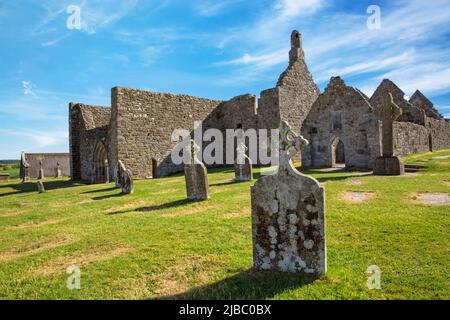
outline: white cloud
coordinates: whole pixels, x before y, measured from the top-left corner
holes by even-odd
[[[147,67],[155,63],[162,54],[164,50],[168,47],[162,46],[149,46],[147,47],[141,51],[141,57],[143,65]]]
[[[68,134],[67,131],[62,131],[58,130],[54,131],[45,131],[31,130],[23,128],[19,128],[17,129],[11,129],[7,130],[1,129],[0,134],[11,137],[24,137],[28,139],[29,144],[29,151],[36,151],[40,149],[62,144],[66,142],[68,138]]]
[[[209,17],[218,15],[222,13],[230,7],[237,4],[244,2],[244,0],[224,0],[218,1],[214,0],[205,0],[203,1],[198,1],[194,2],[193,6],[196,13],[202,16],[204,16]]]
[[[281,21],[293,18],[303,14],[308,14],[314,12],[318,9],[323,5],[323,0],[277,0],[275,4],[274,9],[277,13],[277,20]]]

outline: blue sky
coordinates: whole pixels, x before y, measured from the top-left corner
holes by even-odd
[[[294,28],[302,32],[307,62],[315,80],[322,90],[332,75],[340,75],[350,84],[370,95],[383,78],[389,78],[399,85],[408,96],[418,88],[429,97],[443,114],[450,118],[450,2],[446,0],[371,1],[329,0],[222,0],[163,0],[159,1],[127,0],[48,0],[28,0],[18,1],[0,0],[0,159],[19,158],[21,152],[68,152],[68,103],[71,101],[110,106],[110,89],[116,85],[173,93],[184,93],[208,98],[223,99],[246,93],[258,94],[262,90],[274,86],[279,75],[287,67],[290,33]],[[381,9],[381,30],[369,30],[366,26],[368,5],[378,5]],[[81,29],[67,29],[68,5],[78,5],[81,9]]]

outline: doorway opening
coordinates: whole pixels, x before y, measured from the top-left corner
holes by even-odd
[[[103,184],[109,182],[109,165],[107,151],[105,146],[102,142],[98,142],[94,150],[93,168],[92,179],[92,184]]]
[[[345,146],[341,139],[337,138],[335,138],[332,143],[331,147],[332,157],[332,162],[331,166],[334,168],[345,168],[346,164],[345,150]]]

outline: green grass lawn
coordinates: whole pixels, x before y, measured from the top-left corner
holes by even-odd
[[[310,170],[311,174],[322,182],[326,190],[327,210],[326,214],[328,275],[314,281],[304,276],[253,271],[250,206],[250,183],[232,183],[233,173],[231,169],[209,170],[210,201],[190,203],[186,201],[183,175],[148,181],[136,181],[134,195],[122,195],[112,184],[91,186],[51,179],[45,179],[46,194],[37,194],[35,183],[21,184],[16,180],[0,184],[0,299],[153,299],[158,298],[245,299],[450,299],[450,205],[422,205],[417,199],[417,192],[450,193],[450,159],[433,159],[437,156],[450,155],[450,149],[439,152],[410,156],[405,161],[423,164],[427,168],[419,174],[400,177],[376,177],[367,172],[355,171],[328,172],[324,170]],[[81,268],[81,290],[69,290],[66,286],[67,277],[66,268],[74,263]],[[376,264],[381,270],[381,290],[368,290],[366,268]],[[364,203],[356,204],[347,202],[343,194],[348,191],[373,192],[373,197]]]

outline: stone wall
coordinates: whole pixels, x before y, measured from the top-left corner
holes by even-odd
[[[69,106],[69,117],[70,161],[70,169],[72,180],[85,180],[90,181],[93,166],[94,156],[94,149],[98,143],[103,143],[108,151],[109,145],[109,127],[111,116],[111,108],[71,103]]]
[[[110,149],[112,165],[113,168],[118,159],[122,160],[125,166],[131,170],[134,176],[141,178],[150,178],[155,173],[157,177],[163,176],[179,171],[184,167],[174,165],[170,158],[170,153],[179,142],[171,142],[171,135],[175,129],[193,130],[195,121],[204,121],[222,101],[203,99],[186,95],[175,95],[163,93],[157,93],[134,89],[118,87],[112,89],[112,124]],[[156,166],[155,171],[152,166]]]
[[[380,128],[379,123],[372,114],[373,110],[366,98],[356,89],[346,86],[341,78],[335,76],[330,82],[325,90],[314,103],[302,127],[302,135],[311,143],[302,153],[302,166],[307,167],[334,167],[334,149],[340,140],[344,145],[346,167],[372,167],[375,159],[381,155],[380,146]]]
[[[447,120],[443,119],[427,118],[427,126],[429,133],[430,146],[430,150],[434,151],[442,149],[450,148],[450,124]]]
[[[303,122],[306,118],[313,104],[316,100],[320,92],[309,71],[305,61],[305,56],[302,47],[302,40],[300,32],[294,31],[291,35],[291,49],[289,55],[289,66],[280,76],[277,84],[279,101],[279,107],[281,120],[289,121],[294,132],[299,134]],[[276,127],[280,126],[278,122]]]
[[[44,172],[44,177],[51,178],[56,177],[57,169],[57,164],[59,162],[62,175],[68,177],[70,174],[70,158],[68,153],[26,153],[25,156],[26,159],[29,164],[29,174],[30,178],[38,178],[39,171],[40,167],[40,161],[42,161]]]
[[[423,109],[428,117],[436,119],[440,119],[444,118],[442,116],[434,106],[432,102],[427,98],[418,90],[411,96],[409,102],[412,104]]]
[[[426,152],[430,150],[429,145],[429,137],[428,130],[423,126],[408,122],[394,122],[394,148],[396,156],[405,156],[414,153],[422,152]]]

